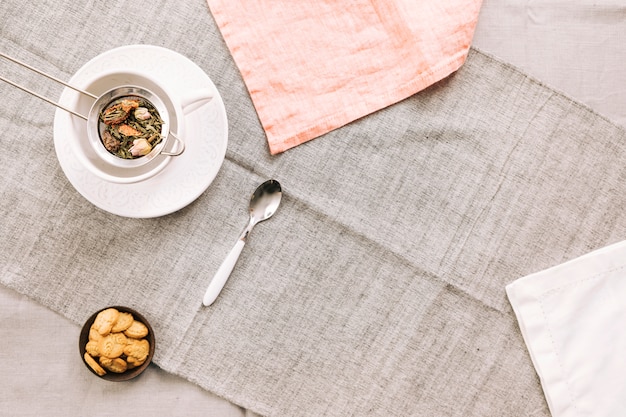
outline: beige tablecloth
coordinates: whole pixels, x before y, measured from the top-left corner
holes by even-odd
[[[229,116],[231,132],[225,167],[200,201],[161,222],[148,222],[150,229],[165,225],[172,237],[161,241],[168,251],[162,267],[185,273],[191,279],[158,279],[173,296],[157,298],[162,305],[142,305],[152,317],[173,305],[185,313],[181,327],[157,327],[164,341],[155,361],[165,369],[193,380],[189,382],[153,366],[136,381],[121,386],[100,381],[84,370],[77,351],[78,322],[98,305],[87,303],[75,309],[82,288],[63,289],[64,280],[53,248],[83,250],[66,242],[86,243],[77,232],[50,242],[51,236],[73,225],[112,228],[120,219],[94,208],[72,189],[57,164],[52,145],[52,109],[0,84],[5,103],[0,107],[3,177],[3,283],[30,294],[36,302],[5,287],[1,288],[0,410],[9,415],[110,415],[110,403],[130,409],[140,404],[140,415],[252,415],[240,406],[268,415],[334,415],[351,410],[354,415],[439,415],[460,416],[549,415],[543,393],[504,293],[504,285],[519,277],[624,238],[626,227],[621,215],[623,189],[617,180],[624,169],[622,145],[592,134],[595,128],[619,136],[620,130],[602,117],[626,125],[625,50],[620,38],[626,17],[616,2],[498,2],[486,0],[477,29],[474,46],[524,70],[533,77],[598,111],[601,117],[511,70],[500,68],[511,80],[483,79],[479,87],[500,86],[505,97],[515,97],[506,84],[520,89],[519,102],[508,106],[493,96],[493,123],[538,109],[537,101],[527,102],[529,88],[540,102],[555,98],[563,110],[552,114],[536,113],[540,120],[528,124],[540,148],[552,161],[536,159],[536,171],[517,164],[524,159],[519,151],[532,152],[532,136],[519,146],[506,141],[463,146],[463,117],[457,117],[453,125],[435,124],[427,109],[438,107],[464,75],[456,76],[431,91],[318,140],[279,159],[268,159],[262,132],[245,91],[203,1],[168,7],[164,1],[145,6],[121,3],[98,6],[74,3],[26,4],[7,0],[0,7],[1,27],[0,48],[68,79],[87,59],[111,47],[131,43],[153,43],[182,52],[200,64],[221,90]],[[264,177],[280,174],[286,188],[286,203],[273,221],[260,227],[216,309],[202,312],[199,306],[203,288],[245,222],[245,192]],[[464,188],[474,191],[465,208],[429,205],[445,175],[413,154],[414,166],[400,159],[425,132],[433,134],[433,159],[473,152],[494,164],[489,175],[467,178]],[[410,207],[392,198],[388,207],[363,206],[352,220],[340,211],[352,202],[367,202],[359,177],[375,159],[382,140],[385,147],[402,146],[385,175],[399,198],[423,202]],[[534,127],[557,115],[570,122],[589,121],[587,142],[578,136],[569,148],[561,140],[551,147]],[[323,301],[359,307],[360,296],[373,317],[397,323],[399,331],[353,320],[345,311],[323,308]],[[206,352],[201,369],[195,361],[177,362],[174,334],[182,328],[195,343],[216,343],[188,348]],[[384,248],[390,248],[375,275],[353,263],[338,263],[333,250],[345,259]],[[427,323],[409,333],[403,322],[417,321],[410,299],[438,308]],[[401,357],[415,347],[431,374],[377,374],[375,370],[392,370],[415,365],[416,356]],[[80,270],[68,262],[68,277],[94,280],[96,258],[77,260]],[[292,254],[285,270],[278,259],[262,262],[258,257],[276,235],[281,245],[270,250]],[[346,168],[323,179],[306,176],[308,159],[336,170],[342,157]],[[350,136],[357,150],[320,159],[330,140],[341,141]],[[386,349],[388,363],[372,364],[355,380],[371,345]],[[384,277],[353,293],[349,286],[323,287],[355,276]],[[318,317],[280,308],[296,290]],[[397,294],[398,309],[377,310],[377,292]],[[249,332],[230,336],[236,343],[226,348],[210,336],[228,328]],[[467,69],[476,80],[481,72],[471,63],[495,64],[476,51]],[[263,337],[264,323],[253,322],[270,308],[272,341]],[[346,339],[325,340],[324,322],[338,332],[343,324]],[[451,240],[449,253],[429,252],[428,242]],[[418,166],[424,183],[412,188],[401,182],[402,176],[415,180],[411,170]],[[314,320],[320,325],[301,333],[291,317]],[[310,280],[324,265],[347,274]],[[362,234],[379,236],[367,250],[352,243]],[[193,240],[166,225],[197,225]],[[206,230],[205,210],[213,210],[222,226]],[[50,195],[60,210],[72,209],[70,217],[44,208]],[[327,209],[305,198],[306,190],[323,197]],[[112,34],[105,31],[104,13],[115,15]],[[573,185],[561,182],[565,169],[582,192],[571,192]],[[251,296],[277,303],[245,307]],[[527,231],[522,242],[498,230]],[[26,76],[26,82],[58,95],[58,91]],[[532,185],[540,194],[533,204],[523,190]],[[380,224],[384,211],[394,216],[399,225]],[[151,17],[149,30],[137,25],[142,12]],[[32,259],[17,265],[27,242]],[[417,280],[405,280],[420,263],[424,266]],[[14,234],[16,225],[41,239]],[[80,29],[76,22],[90,21],[95,29]],[[500,190],[509,197],[510,211],[498,196]],[[147,222],[125,222],[137,232]],[[458,108],[458,114],[475,114],[479,109]],[[474,126],[491,132],[486,118]],[[550,133],[556,141],[566,122]],[[351,403],[350,392],[369,409]],[[415,230],[401,228],[428,219]],[[391,231],[386,237],[374,232],[382,227]],[[16,163],[9,155],[25,155],[29,156]],[[540,209],[546,202],[554,211],[548,214]],[[186,250],[206,253],[185,258]],[[71,320],[38,304],[42,301]],[[301,227],[295,212],[308,219]],[[448,183],[450,193],[464,189]],[[276,338],[280,328],[293,332]],[[457,232],[447,227],[457,218]],[[283,283],[271,279],[278,270]],[[197,302],[182,297],[197,294]],[[489,189],[472,188],[478,182]],[[346,184],[357,180],[358,189]],[[392,261],[401,268],[389,270]],[[161,294],[156,287],[145,291]]]

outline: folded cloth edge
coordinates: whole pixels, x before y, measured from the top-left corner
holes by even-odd
[[[263,107],[259,108],[249,85],[246,70],[241,64],[245,60],[244,52],[238,45],[234,44],[229,33],[231,29],[228,17],[221,9],[213,7],[211,1],[207,0],[207,5],[235,62],[243,80],[265,134],[271,155],[276,155],[304,143],[337,129],[361,118],[397,103],[414,95],[449,76],[460,68],[468,57],[471,46],[471,40],[478,19],[477,15],[468,25],[471,29],[470,41],[461,49],[447,59],[421,73],[417,74],[412,80],[395,89],[380,100],[373,106],[369,103],[355,103],[339,114],[317,120],[313,126],[302,128],[294,134],[273,134],[271,126],[267,126]]]
[[[385,100],[380,101],[376,109],[363,105],[350,107],[344,112],[318,121],[315,125],[303,130],[296,134],[288,136],[272,136],[270,130],[263,128],[266,133],[271,154],[276,155],[344,126],[366,116],[374,113],[408,98],[446,78],[461,68],[468,56],[470,47],[467,48],[445,61],[441,62],[438,66],[420,74],[409,82],[387,94]]]
[[[539,360],[537,356],[549,357],[555,353],[551,348],[541,343],[537,339],[549,337],[547,328],[543,323],[543,314],[537,302],[541,296],[560,287],[588,279],[592,276],[601,275],[616,268],[616,263],[613,257],[614,253],[621,252],[626,255],[626,239],[588,253],[560,264],[518,279],[506,286],[506,292],[517,319],[521,333],[538,376],[544,392],[548,406],[553,416],[560,416],[570,405],[562,400],[562,395],[568,390],[567,383],[562,376],[546,371],[545,363]],[[568,272],[574,270],[583,276],[573,280]],[[623,266],[626,257],[621,256],[619,263]],[[585,269],[583,274],[578,271]]]

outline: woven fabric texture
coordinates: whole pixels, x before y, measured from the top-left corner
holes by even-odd
[[[0,128],[0,214],[0,281],[78,323],[104,305],[130,305],[149,317],[159,340],[154,363],[246,408],[266,416],[356,416],[423,415],[458,416],[549,415],[544,396],[504,289],[513,280],[623,239],[626,220],[621,214],[626,204],[626,132],[608,120],[498,60],[473,49],[460,71],[410,98],[276,156],[271,156],[260,124],[242,78],[204,2],[96,3],[45,2],[37,5],[10,0],[0,7],[0,49],[66,80],[90,58],[115,46],[140,43],[161,45],[186,55],[207,72],[222,94],[230,121],[227,157],[213,185],[193,203],[174,214],[149,220],[122,218],[95,208],[72,188],[57,162],[52,137],[54,108],[1,83]],[[269,177],[281,181],[285,195],[274,218],[256,227],[220,298],[210,309],[200,306],[205,288],[246,222],[248,198],[256,186]],[[61,90],[4,62],[0,70],[54,96]]]
[[[311,1],[240,1],[208,0],[208,4],[241,73],[267,137],[270,152],[274,154],[282,152],[410,96],[440,80],[459,68],[465,60],[470,47],[482,0],[447,0],[435,3],[427,0],[363,0],[347,3]]]

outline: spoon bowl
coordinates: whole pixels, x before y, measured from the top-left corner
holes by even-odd
[[[207,306],[211,305],[216,299],[221,291],[232,271],[246,242],[248,236],[256,224],[262,221],[269,219],[276,211],[280,203],[282,196],[282,190],[278,181],[271,179],[262,184],[255,190],[250,199],[249,212],[250,214],[248,223],[236,243],[218,269],[207,289],[203,299],[203,304]]]

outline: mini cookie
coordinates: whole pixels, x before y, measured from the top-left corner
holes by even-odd
[[[98,342],[96,341],[89,341],[86,345],[86,352],[93,357],[101,356],[98,350]]]
[[[124,353],[128,358],[130,363],[131,356],[135,362],[139,362],[143,363],[149,354],[149,350],[150,346],[148,341],[144,339],[140,340],[132,339],[128,339],[128,343],[124,349]]]
[[[84,357],[86,363],[100,376],[106,375],[106,371],[98,364],[93,357],[88,354],[90,353],[85,352]]]
[[[109,334],[111,330],[119,315],[119,311],[113,308],[109,308],[102,311],[97,315],[95,320],[92,326],[100,335],[105,336]]]
[[[146,361],[146,357],[145,357],[142,359],[137,358],[132,356],[128,356],[127,359],[128,369],[131,369],[137,367],[141,365]]]
[[[117,358],[123,354],[127,341],[126,337],[121,333],[111,333],[98,341],[97,350],[100,354],[102,356],[113,359],[113,358]]]
[[[104,357],[100,357],[99,362],[105,369],[115,373],[124,373],[127,369],[127,362],[120,358],[112,358],[114,359]]]
[[[134,320],[133,315],[127,312],[120,312],[116,321],[112,327],[111,332],[122,332],[128,329],[132,324]]]
[[[136,339],[140,339],[148,335],[148,328],[142,323],[136,320],[134,320],[130,327],[124,331],[124,334],[129,337]]]
[[[89,341],[96,341],[100,340],[103,336],[92,326],[89,331]]]

